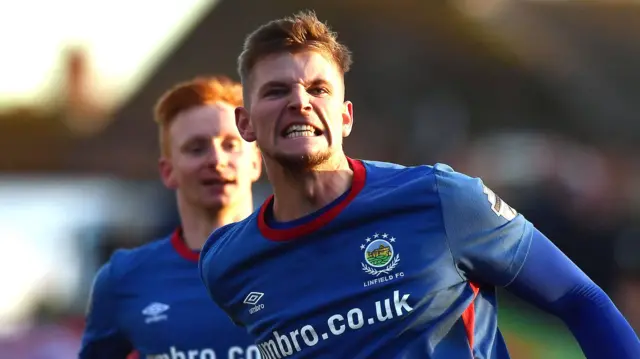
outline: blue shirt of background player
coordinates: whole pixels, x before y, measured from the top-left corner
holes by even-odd
[[[197,264],[199,253],[189,249],[181,238],[179,229],[171,236],[131,250],[118,250],[99,271],[94,281],[79,358],[84,359],[123,359],[135,349],[141,358],[202,359],[259,359],[259,353],[252,340],[244,330],[235,326],[224,313],[210,299],[198,276]]]

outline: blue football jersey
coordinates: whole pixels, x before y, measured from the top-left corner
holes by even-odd
[[[322,210],[284,226],[268,223],[273,203],[272,197],[257,211],[245,220],[216,230],[205,245],[200,260],[201,277],[212,297],[231,318],[254,337],[263,358],[426,359],[502,359],[510,357],[497,325],[496,287],[507,285],[515,278],[525,259],[534,227],[477,179],[456,172],[446,165],[408,167],[392,164],[348,159],[354,172],[352,187],[347,193]]]
[[[133,350],[138,352],[140,359],[259,359],[259,353],[250,336],[241,328],[234,325],[227,315],[212,302],[198,275],[197,263],[199,254],[189,249],[184,242],[178,230],[171,236],[131,250],[118,250],[98,272],[93,285],[79,359],[124,359]]]

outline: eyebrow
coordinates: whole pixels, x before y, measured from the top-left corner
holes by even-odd
[[[272,88],[285,87],[289,87],[291,82],[289,82],[282,80],[272,80],[264,84],[259,88],[259,92],[262,92],[267,89]],[[314,86],[322,85],[324,86],[331,87],[331,84],[326,80],[321,78],[317,78],[304,84],[309,87]]]
[[[195,135],[188,138],[184,141],[183,146],[187,146],[198,143],[206,143],[210,142],[212,137],[215,138],[220,138],[224,140],[242,140],[242,137],[240,135],[233,133],[219,133],[213,136],[199,135]]]
[[[320,78],[313,80],[310,85],[310,87],[315,86],[322,86],[330,88],[332,88],[332,87],[331,83],[324,79]]]

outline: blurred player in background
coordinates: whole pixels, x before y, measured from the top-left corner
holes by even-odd
[[[352,130],[354,112],[352,103],[345,100],[344,76],[351,64],[350,52],[314,14],[305,13],[270,22],[249,35],[238,63],[243,83],[245,107],[236,109],[236,122],[243,139],[259,144],[274,194],[249,218],[216,230],[205,245],[200,260],[201,276],[211,296],[235,322],[245,327],[255,337],[263,358],[399,359],[426,358],[485,359],[510,357],[497,324],[496,287],[504,287],[527,301],[556,316],[566,323],[588,358],[640,359],[640,341],[606,294],[525,218],[506,204],[480,180],[456,172],[446,165],[404,167],[396,164],[356,160],[344,156],[342,141]]]
[[[162,181],[170,189],[175,190],[181,225],[175,232],[167,237],[132,250],[120,250],[114,253],[108,263],[101,268],[95,278],[79,357],[83,359],[123,359],[135,349],[142,358],[199,359],[259,359],[258,351],[245,331],[234,326],[227,317],[210,299],[198,276],[197,264],[201,247],[210,233],[218,227],[243,219],[253,211],[252,184],[260,177],[261,163],[257,147],[241,138],[235,125],[234,108],[242,105],[241,85],[224,78],[198,78],[192,81],[179,84],[160,98],[155,109],[155,119],[159,127],[161,154],[159,165]]]

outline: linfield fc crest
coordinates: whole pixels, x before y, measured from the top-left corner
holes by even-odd
[[[378,277],[383,274],[389,275],[397,266],[400,261],[400,256],[394,249],[394,243],[396,242],[396,238],[387,233],[375,233],[373,235],[366,237],[360,247],[363,254],[362,270],[368,274]]]

